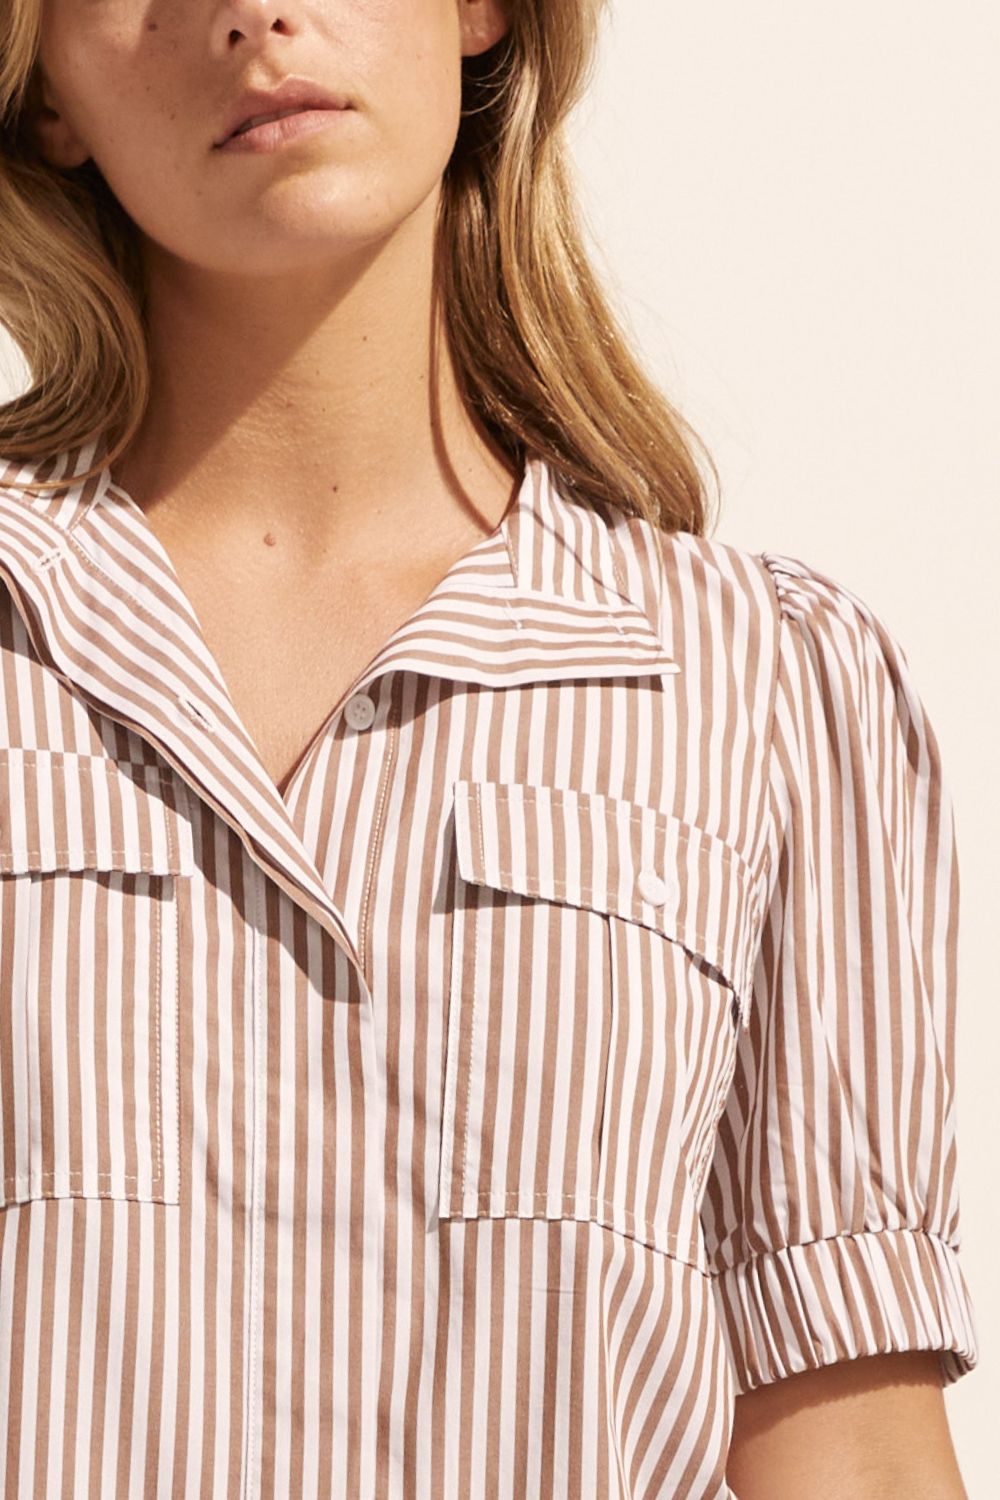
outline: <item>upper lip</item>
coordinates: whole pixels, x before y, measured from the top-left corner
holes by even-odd
[[[274,90],[248,90],[236,99],[229,110],[222,134],[213,144],[217,147],[222,145],[240,126],[253,117],[292,109],[325,108],[349,108],[350,103],[345,96],[333,92],[309,79],[295,76],[287,78]]]

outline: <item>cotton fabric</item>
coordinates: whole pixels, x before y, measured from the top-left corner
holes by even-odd
[[[34,477],[66,480],[58,495],[20,496],[0,466],[0,1456],[9,1500],[58,1492],[97,1497],[506,1497],[723,1500],[735,1395],[805,1370],[890,1350],[936,1349],[945,1384],[976,1366],[974,1312],[961,1267],[955,1093],[958,870],[952,806],[935,736],[901,645],[865,601],[803,560],[660,530],[611,506],[587,504],[535,454],[499,527],[470,548],[380,649],[319,727],[282,797],[263,767],[166,553],[138,505],[103,472],[83,481],[90,445],[32,466]]]

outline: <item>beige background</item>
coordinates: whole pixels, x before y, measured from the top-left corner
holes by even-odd
[[[992,941],[998,927],[1000,804],[996,783],[1000,735],[997,572],[1000,565],[1000,213],[998,205],[1000,14],[994,0],[957,0],[947,8],[921,0],[843,0],[835,7],[705,0],[694,6],[618,0],[604,23],[601,56],[591,93],[572,121],[586,214],[616,302],[661,383],[710,445],[723,483],[722,540],[796,556],[841,580],[881,613],[906,649],[941,742],[956,807],[962,886],[958,1082],[964,1270],[974,1299],[981,1349],[980,1366],[947,1392],[948,1411],[970,1500],[995,1494],[1000,1300],[994,1268],[1000,1229],[997,1195],[1000,999]],[[24,382],[21,361],[0,339],[0,393],[11,394]]]
[[[999,1206],[1000,988],[997,977],[1000,720],[1000,275],[1000,162],[1000,11],[995,0],[959,0],[947,7],[921,0],[842,0],[837,6],[702,0],[697,5],[614,0],[593,89],[573,121],[580,175],[593,233],[622,309],[664,387],[706,440],[720,469],[724,508],[714,535],[742,546],[791,554],[840,579],[882,614],[905,648],[939,738],[955,801],[961,882],[957,1088],[964,1271],[975,1305],[981,1364],[945,1394],[969,1500],[997,1494],[996,1415],[1000,1386]]]

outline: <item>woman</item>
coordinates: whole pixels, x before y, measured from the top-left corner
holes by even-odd
[[[976,1365],[972,1309],[960,1268],[954,1094],[956,853],[937,746],[900,645],[863,600],[804,562],[711,541],[692,435],[636,363],[583,255],[561,129],[592,60],[600,0],[48,0],[14,0],[0,48],[2,317],[31,360],[33,385],[0,413],[3,695],[0,1082],[5,1205],[0,1242],[0,1440],[7,1496],[388,1496],[756,1497],[962,1493],[940,1389]]]

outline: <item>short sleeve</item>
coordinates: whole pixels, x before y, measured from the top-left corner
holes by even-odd
[[[903,651],[880,618],[847,588],[796,559],[760,554],[777,594],[776,671],[768,753],[769,837],[761,885],[764,892],[749,1025],[738,1037],[736,1058],[701,1201],[701,1221],[716,1300],[738,1393],[798,1372],[870,1354],[921,1349],[939,1351],[944,1386],[974,1368],[978,1355],[973,1309],[961,1268],[954,1075],[959,881],[952,807],[935,737]]]

